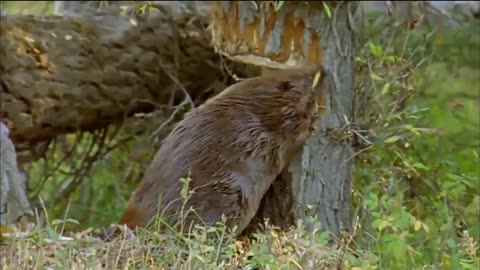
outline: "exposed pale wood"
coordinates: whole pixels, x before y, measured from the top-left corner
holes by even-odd
[[[211,14],[212,20],[212,38],[214,47],[229,57],[238,61],[276,68],[281,68],[288,65],[297,65],[307,63],[323,63],[324,52],[320,45],[321,40],[328,39],[325,32],[319,31],[327,27],[326,21],[319,19],[326,14],[321,3],[301,1],[297,2],[287,2],[276,12],[272,4],[264,3],[260,4],[259,9],[249,1],[218,1],[212,4]]]

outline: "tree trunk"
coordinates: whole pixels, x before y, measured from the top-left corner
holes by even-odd
[[[296,210],[295,208],[296,217],[302,219],[306,217],[318,215],[318,219],[324,227],[328,228],[334,235],[338,236],[342,230],[350,230],[351,226],[350,206],[351,202],[351,185],[354,165],[352,141],[353,135],[348,124],[354,122],[354,70],[355,36],[350,24],[349,13],[353,13],[347,4],[342,4],[334,12],[334,19],[329,21],[333,27],[326,27],[322,33],[327,33],[321,41],[322,45],[325,49],[325,58],[324,63],[330,74],[328,78],[328,112],[322,119],[316,134],[307,144],[304,148],[303,156],[292,166],[293,178],[293,194],[295,194]],[[325,16],[323,20],[329,20]]]
[[[184,92],[188,91],[193,101],[199,98],[204,100],[206,95],[222,90],[227,85],[221,80],[229,76],[222,68],[222,60],[209,44],[211,38],[205,28],[208,18],[195,11],[184,8],[176,10],[171,3],[166,9],[157,10],[144,20],[131,21],[129,17],[116,14],[104,13],[86,17],[56,17],[8,16],[2,17],[0,40],[0,68],[1,116],[4,122],[11,130],[12,139],[15,143],[40,141],[55,136],[79,130],[86,131],[93,130],[121,120],[134,113],[151,111],[158,105],[171,105],[177,103],[185,98]],[[242,77],[256,75],[256,70],[249,70],[247,66],[227,61],[232,71]]]
[[[279,68],[307,63],[322,63],[329,73],[327,79],[327,101],[328,111],[321,119],[316,133],[304,147],[303,155],[279,176],[265,195],[256,216],[244,234],[248,234],[258,229],[258,223],[268,218],[271,224],[283,228],[294,225],[300,219],[310,228],[309,218],[316,216],[316,220],[321,222],[322,227],[331,231],[334,236],[339,236],[342,230],[349,230],[351,226],[350,213],[350,198],[353,164],[352,134],[349,130],[349,123],[353,122],[354,88],[354,45],[353,16],[358,3],[330,2],[332,18],[320,2],[285,2],[281,8],[275,11],[271,4],[262,3],[259,7],[254,7],[250,1],[242,2],[219,1],[215,3],[212,9],[212,31],[214,46],[224,54],[236,60],[270,68]]]

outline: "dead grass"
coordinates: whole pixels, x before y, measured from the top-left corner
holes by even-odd
[[[270,229],[265,233],[255,235],[253,239],[242,241],[236,240],[225,232],[224,228],[218,227],[196,227],[189,235],[190,237],[176,233],[157,234],[150,231],[139,231],[133,239],[128,239],[123,235],[109,241],[102,241],[89,231],[61,235],[49,227],[35,227],[30,232],[2,237],[0,248],[0,261],[1,269],[106,269],[291,269],[336,269],[340,258],[338,250],[327,247],[322,239],[326,239],[325,235],[316,231],[307,232],[301,229],[281,233]]]

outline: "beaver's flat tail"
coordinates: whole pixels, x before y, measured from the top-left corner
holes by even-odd
[[[124,212],[119,221],[120,226],[121,225],[125,225],[131,229],[133,229],[137,227],[144,227],[148,222],[146,214],[141,208],[137,207],[130,202]]]

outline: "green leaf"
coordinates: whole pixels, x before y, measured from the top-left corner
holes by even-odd
[[[382,89],[381,93],[384,95],[387,93],[388,93],[389,89],[391,85],[390,83],[385,83]]]
[[[418,136],[420,136],[421,135],[417,128],[410,124],[407,124],[403,126],[403,128],[409,131]]]
[[[379,256],[378,258],[376,255],[369,253],[368,253],[364,255],[364,259],[366,259],[369,263],[373,264],[377,264],[379,260]]]
[[[184,200],[187,199],[189,192],[189,187],[190,179],[188,178],[181,178],[180,181],[182,183],[182,187],[180,193],[181,196]]]
[[[79,225],[79,222],[77,220],[69,218],[68,218],[64,220],[58,219],[56,219],[52,221],[52,225],[56,225],[69,223],[73,223]]]
[[[146,4],[142,6],[138,9],[139,12],[143,14],[149,6],[149,4]]]
[[[404,259],[406,254],[407,248],[406,244],[404,242],[398,241],[396,241],[391,243],[393,248],[393,254],[395,258],[400,259]]]
[[[462,265],[462,269],[467,270],[478,270],[477,266],[475,264],[471,263],[464,262],[460,261],[459,264]]]
[[[451,248],[457,247],[456,246],[456,244],[454,240],[452,239],[448,239],[446,242],[448,247]]]
[[[319,235],[316,239],[316,243],[320,245],[325,245],[327,244],[329,239],[330,239],[330,232],[328,231],[323,231],[323,232],[319,234]]]
[[[399,61],[398,60],[397,61],[398,57],[391,55],[389,56],[384,57],[384,60],[395,63],[395,62]]]
[[[422,226],[422,222],[420,220],[416,220],[414,223],[414,230],[416,231],[420,230]]]
[[[428,168],[422,163],[417,162],[413,164],[414,167],[418,169],[425,170],[423,171],[428,171]]]
[[[204,252],[208,253],[213,251],[216,250],[215,247],[211,246],[208,246],[204,247]]]
[[[371,73],[371,78],[374,80],[379,81],[383,81],[383,78],[382,78],[376,74],[375,73]]]
[[[76,220],[71,218],[67,218],[66,221],[67,223],[71,223],[79,225],[80,223]]]
[[[357,56],[356,58],[355,56],[355,59],[357,62],[365,64],[366,62],[366,60],[362,58]]]
[[[378,225],[378,228],[380,231],[390,226],[390,222],[386,220],[382,220]]]
[[[396,135],[394,136],[393,136],[389,138],[387,138],[384,142],[388,144],[394,143],[394,142],[398,141],[401,137]]]
[[[274,9],[276,13],[283,5],[284,3],[284,1],[275,1],[274,4]]]
[[[322,3],[328,18],[332,18],[331,17],[332,14],[331,9],[325,1],[322,1]]]
[[[381,46],[378,46],[370,42],[369,45],[370,52],[373,56],[378,57],[379,57],[383,54],[383,50]]]
[[[463,182],[464,180],[465,179],[461,176],[450,173],[445,174],[452,180],[459,182]]]
[[[428,233],[430,232],[428,225],[424,223],[422,223],[422,227],[424,230],[425,231]]]
[[[56,241],[58,241],[60,238],[59,234],[52,229],[53,228],[47,227],[46,230],[49,237],[50,238]]]

